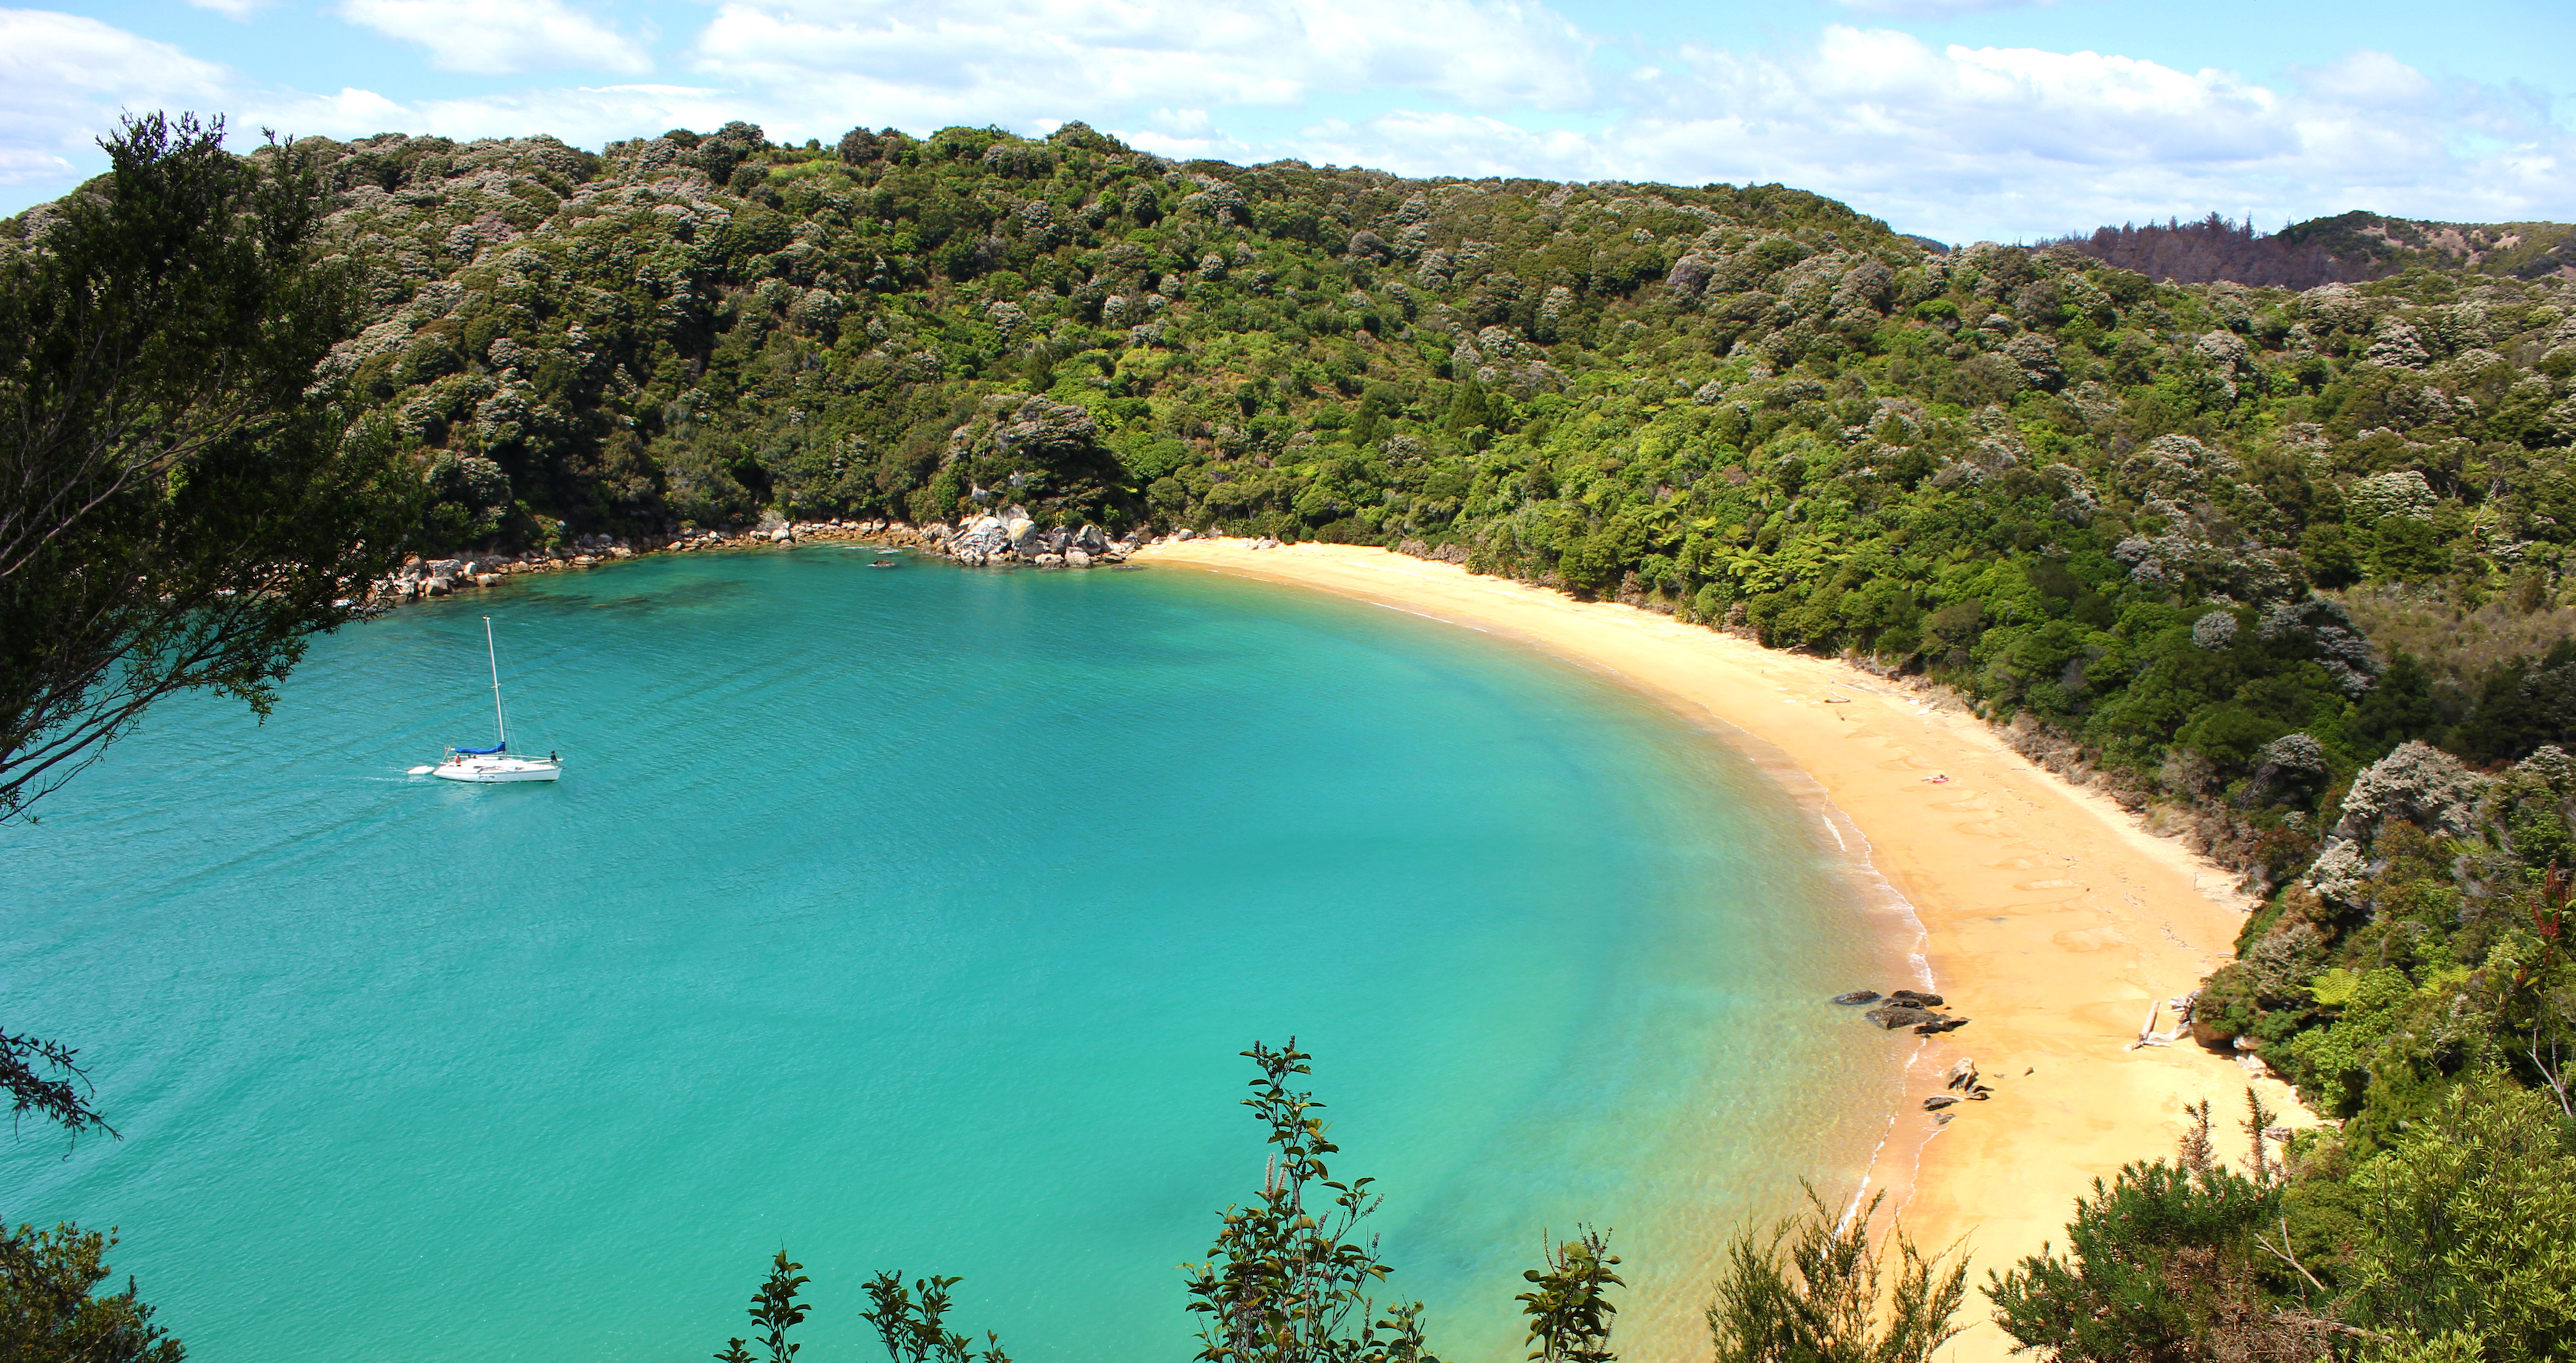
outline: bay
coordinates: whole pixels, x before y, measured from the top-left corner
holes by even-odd
[[[232,703],[181,700],[0,839],[6,1025],[80,1044],[122,1140],[63,1141],[29,1126],[5,1150],[9,1218],[121,1227],[114,1256],[200,1360],[702,1359],[731,1335],[769,1254],[785,1246],[813,1279],[805,1361],[873,1358],[862,1286],[879,1269],[962,1275],[955,1325],[996,1332],[1023,1363],[1188,1356],[1181,1264],[1203,1254],[1219,1208],[1259,1186],[1263,1150],[1243,1108],[1247,1044],[1298,1038],[1342,1148],[1334,1172],[1377,1177],[1391,1291],[1424,1298],[1444,1357],[1517,1359],[1519,1270],[1579,1219],[1608,1227],[1628,1260],[1630,1340],[1686,1347],[1718,1241],[1744,1217],[1791,1207],[1801,1176],[1847,1193],[1886,1126],[1898,1055],[1823,995],[1892,975],[1858,888],[1818,842],[1817,822],[1724,743],[1608,680],[1508,642],[1390,611],[1191,571],[980,572],[815,547],[655,559],[412,608],[318,641],[263,727]],[[481,616],[499,636],[516,748],[563,752],[559,786],[465,787],[399,773],[489,732]]]

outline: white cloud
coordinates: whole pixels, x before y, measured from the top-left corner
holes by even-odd
[[[2276,88],[2216,68],[2189,72],[2128,56],[2006,48],[1933,47],[1904,32],[1833,25],[1805,48],[1772,52],[1691,48],[1664,61],[1652,79],[1632,80],[1617,112],[1581,133],[1539,132],[1503,119],[1406,110],[1351,126],[1321,125],[1290,141],[1310,156],[1421,172],[1516,173],[1695,182],[1778,182],[1839,197],[1904,229],[1947,238],[2037,238],[2109,223],[2218,211],[2255,214],[2265,225],[2363,207],[2402,215],[2467,220],[2576,216],[2576,183],[2567,174],[2576,140],[2516,99],[2467,84],[2445,90],[2384,53],[2362,52]]]
[[[403,130],[407,122],[416,116],[414,111],[373,91],[346,86],[334,94],[275,98],[258,109],[257,117],[263,126],[276,127],[295,136],[319,135],[347,139],[387,130]]]
[[[631,84],[595,87],[533,89],[509,94],[399,102],[364,89],[345,89],[331,96],[287,95],[254,105],[261,123],[297,132],[347,138],[388,131],[468,139],[549,134],[578,146],[599,147],[609,141],[657,133],[674,126],[713,129],[730,119],[743,118],[752,103],[722,89],[658,84]]]
[[[2388,52],[2360,49],[2323,68],[2300,68],[2296,72],[2304,89],[2319,97],[2388,107],[2419,108],[2429,107],[2439,96],[2435,84]]]
[[[1257,156],[1258,148],[1223,131],[1207,110],[1199,108],[1177,109],[1155,109],[1137,125],[1111,127],[1109,133],[1132,146],[1175,160],[1242,160]],[[1047,132],[1058,125],[1055,120],[1043,120],[1042,125]]]
[[[187,56],[184,52],[90,18],[40,10],[0,9],[0,185],[44,187],[57,194],[104,163],[93,142],[114,127],[120,111],[160,108],[217,111],[231,77],[222,67]]]
[[[211,11],[237,21],[248,21],[256,11],[265,6],[266,0],[186,0],[191,6]]]
[[[1530,130],[1493,116],[1438,112],[1397,111],[1354,126],[1334,119],[1305,129],[1293,140],[1296,154],[1310,161],[1364,165],[1416,176],[1516,176],[1581,180],[1622,176],[1621,163],[1600,135],[1571,130]]]
[[[228,113],[237,146],[263,126],[298,135],[358,136],[385,131],[432,133],[464,138],[550,132],[585,146],[678,126],[714,127],[740,114],[751,102],[724,89],[641,84],[531,90],[491,96],[399,101],[359,86],[324,95],[262,87],[233,70],[90,18],[38,10],[0,9],[0,215],[58,195],[105,166],[95,140],[114,130],[121,112],[157,109]]]
[[[633,74],[651,70],[652,62],[644,43],[559,0],[344,0],[335,10],[343,19],[429,50],[431,64],[442,69],[483,74],[502,74],[551,69],[596,70]]]
[[[1588,71],[1593,41],[1551,9],[1521,0],[1424,0],[1396,7],[1355,0],[1289,0],[1275,4],[1197,0],[965,0],[934,6],[879,0],[725,4],[697,39],[694,62],[699,73],[827,122],[891,122],[906,126],[999,122],[1013,127],[1078,117],[1105,122],[1159,108],[1296,107],[1315,99],[1373,90],[1399,91],[1482,109],[1580,107],[1594,98]]]
[[[2048,5],[2052,0],[1839,0],[1845,8],[1857,12],[1885,18],[1938,20],[2034,5]]]
[[[987,122],[1035,133],[1081,118],[1159,155],[1252,161],[1287,156],[1415,173],[1783,183],[1842,198],[1900,228],[1946,238],[2031,238],[2128,220],[2249,210],[2265,225],[2363,207],[2412,216],[2475,220],[2576,216],[2576,141],[2534,91],[2431,78],[2390,53],[2366,50],[2271,81],[2104,52],[1933,44],[1895,27],[1840,23],[1769,48],[1681,47],[1644,53],[1622,73],[1595,67],[1604,45],[1537,0],[1438,0],[1372,9],[1359,0],[958,0],[937,7],[883,0],[723,0],[686,49],[688,84],[631,82],[394,99],[359,85],[328,94],[251,87],[235,74],[92,19],[0,9],[0,183],[67,188],[81,148],[124,107],[232,107],[237,125],[347,136],[395,129],[464,138],[548,132],[579,144],[747,118],[783,139],[831,138],[856,123],[914,130]],[[347,15],[424,44],[447,65],[499,71],[566,62],[642,70],[644,45],[559,0],[340,0]]]

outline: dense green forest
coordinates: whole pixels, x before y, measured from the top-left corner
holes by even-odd
[[[417,548],[520,547],[787,516],[951,522],[1008,503],[1056,520],[1387,545],[1953,685],[2050,764],[2184,819],[2195,842],[2276,888],[2322,850],[2337,795],[2361,767],[2418,738],[2487,765],[2571,740],[2564,561],[2576,524],[2576,280],[2514,252],[2382,251],[2387,278],[2304,291],[2158,283],[2064,245],[1946,250],[1794,189],[1405,179],[1358,169],[1163,161],[1075,124],[1039,141],[971,128],[782,147],[735,123],[584,152],[550,140],[300,142],[332,190],[332,249],[371,282],[375,319],[324,365],[395,431],[434,494]],[[2388,242],[2433,228],[2362,216]],[[2350,237],[2353,214],[2284,238]]]
[[[2346,214],[2246,246],[2203,234],[2198,271],[2224,276],[2231,260],[2366,259],[2368,278],[2304,289],[2162,282],[2113,262],[2181,247],[2133,232],[2047,246],[1943,248],[1790,188],[1405,179],[1353,168],[1164,161],[1076,124],[1039,140],[971,128],[782,146],[733,124],[582,151],[545,138],[469,143],[397,136],[296,144],[329,197],[316,261],[362,289],[363,326],[321,365],[350,425],[392,442],[424,488],[414,549],[524,548],[786,517],[952,522],[1008,504],[1052,522],[1376,544],[1951,686],[2037,761],[2110,792],[2246,875],[2265,903],[2193,1012],[2200,1043],[2261,1053],[2339,1126],[2230,1173],[2200,1146],[2125,1174],[2080,1211],[2070,1259],[2026,1264],[1990,1289],[2016,1334],[2060,1357],[2562,1356],[2576,1339],[2576,1234],[2576,979],[2563,938],[2576,837],[2576,616],[2565,571],[2576,520],[2576,292],[2559,227],[2466,230]],[[0,225],[0,255],[29,254],[67,210],[48,205]],[[1805,1345],[1718,1334],[1727,1357],[1823,1357]]]

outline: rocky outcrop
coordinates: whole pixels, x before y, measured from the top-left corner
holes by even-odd
[[[574,567],[587,567],[606,560],[633,557],[639,550],[635,544],[602,536],[583,536],[567,546],[508,555],[493,553],[433,559],[411,556],[393,574],[370,585],[365,597],[370,605],[383,607],[465,591],[499,586],[511,576]],[[645,549],[660,547],[667,541],[645,540]]]
[[[1113,542],[1099,526],[1087,522],[1072,530],[1060,525],[1044,530],[1025,508],[1016,505],[978,517],[960,527],[938,547],[951,559],[969,566],[1002,566],[1019,562],[1043,566],[1087,567],[1122,563],[1140,544],[1133,532]]]
[[[1971,1020],[1939,1011],[1947,1005],[1941,995],[1910,989],[1896,989],[1885,994],[1883,1004],[1864,1013],[1863,1018],[1889,1032],[1907,1027],[1920,1036],[1938,1035],[1964,1026]],[[1835,997],[1831,1002],[1855,1006],[1882,999],[1875,991],[1855,990]]]
[[[798,544],[832,542],[939,549],[955,533],[945,524],[914,525],[883,520],[790,521],[773,515],[753,526],[722,529],[688,529],[671,536],[645,536],[629,539],[600,535],[577,536],[566,545],[508,555],[491,552],[432,559],[414,556],[390,576],[370,584],[362,600],[379,610],[452,593],[503,586],[511,577],[534,573],[585,569],[650,553],[685,553],[725,549],[792,548]]]
[[[1990,1100],[1993,1089],[1983,1082],[1972,1058],[1963,1057],[1950,1068],[1945,1077],[1945,1093],[1923,1100],[1925,1110],[1937,1110],[1963,1101],[1978,1102]]]
[[[1014,522],[992,515],[984,515],[967,525],[944,547],[949,556],[973,567],[999,560],[1007,560],[1014,550],[1016,534],[1034,525],[1023,517]]]

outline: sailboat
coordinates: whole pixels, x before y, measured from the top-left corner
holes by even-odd
[[[430,774],[445,779],[480,783],[557,781],[562,773],[562,761],[551,753],[542,759],[509,754],[496,651],[490,618],[484,617],[495,707],[497,743],[489,748],[451,747],[437,765],[410,768],[410,775]]]

